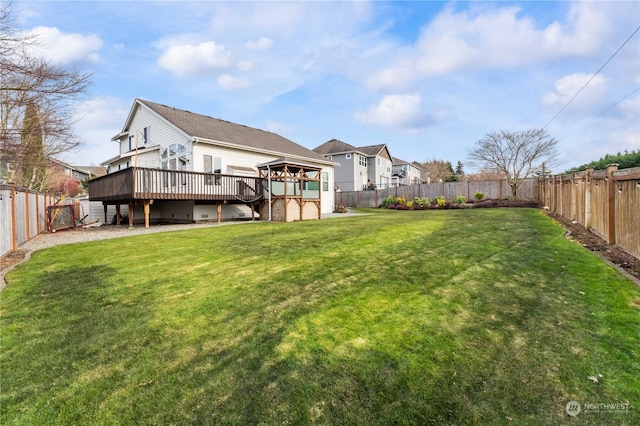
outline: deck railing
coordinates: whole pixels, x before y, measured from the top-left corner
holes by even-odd
[[[255,177],[247,177],[230,175],[195,172],[131,167],[89,181],[89,188],[90,200],[113,202],[139,199],[148,200],[203,200],[237,202],[247,203],[260,200],[263,196],[263,188],[262,179]]]

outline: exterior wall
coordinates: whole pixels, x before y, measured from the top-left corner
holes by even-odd
[[[192,170],[191,165],[193,163],[190,152],[191,140],[186,135],[164,121],[158,118],[155,114],[143,107],[138,106],[135,112],[129,127],[129,134],[120,140],[120,155],[131,154],[135,149],[135,144],[129,149],[128,135],[138,136],[138,159],[137,163],[139,167],[156,168],[161,168],[161,151],[172,144],[184,144],[187,150],[186,154],[187,160],[187,170]],[[118,165],[129,161],[129,166],[134,165],[134,158],[132,155],[129,159],[120,159],[110,164],[110,171],[114,171],[118,170]],[[142,136],[142,132],[145,127],[150,127],[150,135],[149,140],[144,143]],[[156,150],[149,152],[144,152],[147,148],[160,146],[160,150]]]
[[[221,220],[243,220],[252,219],[252,213],[250,207],[242,204],[223,204],[221,210]],[[193,210],[193,217],[195,221],[215,221],[217,218],[217,204],[200,205],[196,204]],[[254,216],[257,221],[261,218],[258,212],[254,212]]]
[[[405,163],[403,164],[397,164],[392,166],[392,174],[401,174],[405,176],[402,178],[397,178],[397,184],[402,186],[405,185],[412,185],[421,183],[420,174],[420,170],[414,166],[410,164]]]
[[[392,185],[392,161],[384,156],[378,156],[374,157],[369,157],[368,178],[380,189],[387,188]]]
[[[368,176],[368,167],[361,165],[358,160],[359,153],[351,153],[351,158],[347,159],[345,154],[331,154],[331,160],[340,164],[340,167],[334,168],[335,184],[332,188],[336,185],[343,191],[358,191],[363,190],[367,182]]]
[[[346,154],[332,154],[330,160],[340,164],[340,167],[335,168],[334,172],[335,176],[334,177],[335,185],[338,185],[342,191],[351,191],[356,190],[354,186],[354,177],[355,175],[353,153],[351,159],[346,159]]]
[[[223,147],[205,143],[198,143],[193,145],[193,159],[192,163],[195,171],[200,172],[204,172],[204,155],[208,155],[221,158],[223,174],[237,174],[231,166],[249,167],[256,170],[255,176],[258,176],[257,166],[271,161],[277,160],[280,156],[252,152]],[[337,183],[333,174],[342,168],[334,168],[330,166],[322,166],[321,173],[325,173],[328,178],[327,186],[322,185],[321,198],[321,207],[322,213],[331,213],[334,209],[334,186]],[[303,162],[313,165],[313,163],[308,161]],[[248,217],[250,217],[250,210],[247,210]]]

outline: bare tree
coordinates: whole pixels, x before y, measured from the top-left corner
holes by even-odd
[[[426,174],[429,181],[432,182],[448,181],[454,176],[454,172],[450,162],[434,159],[415,163],[418,164]]]
[[[14,172],[20,173],[21,183],[44,191],[44,180],[41,173],[29,180],[24,173],[34,161],[42,166],[43,158],[77,149],[80,145],[80,140],[74,132],[73,125],[72,103],[86,94],[92,74],[56,66],[38,54],[34,48],[40,43],[36,36],[22,34],[16,28],[9,4],[3,4],[0,8],[0,161],[12,164]],[[34,139],[42,148],[34,154]]]
[[[513,132],[502,131],[488,134],[483,138],[476,142],[476,147],[468,153],[471,161],[477,165],[494,168],[505,176],[508,184],[511,188],[513,198],[517,197],[517,189],[525,179],[531,176],[539,168],[540,164],[546,161],[546,165],[557,156],[556,146],[558,141],[552,137],[543,129],[531,129],[523,131]]]

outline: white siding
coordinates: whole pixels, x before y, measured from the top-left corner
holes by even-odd
[[[129,135],[135,136],[138,135],[138,167],[161,168],[161,150],[172,144],[183,144],[187,149],[187,170],[192,170],[192,159],[190,153],[192,144],[190,138],[180,131],[163,120],[146,108],[138,106],[135,111],[128,130],[128,134],[124,136],[120,141],[120,155],[124,155],[129,154],[135,150],[135,142],[129,151]],[[130,160],[124,159],[120,159],[115,161],[110,164],[110,172],[117,171],[119,164],[129,161],[131,167],[135,163],[132,156]],[[150,127],[150,136],[148,141],[144,145],[142,136],[145,127]],[[160,150],[145,152],[148,148],[160,146]]]

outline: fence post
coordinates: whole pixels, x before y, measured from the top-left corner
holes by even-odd
[[[570,186],[571,185],[570,193],[571,201],[571,211],[570,215],[571,215],[570,219],[573,220],[577,220],[577,204],[576,206],[577,198],[577,192],[575,187],[576,183],[576,176],[575,172],[571,174]]]
[[[40,233],[40,227],[39,202],[39,198],[40,196],[38,191],[36,189],[36,210],[35,208],[36,214],[36,234],[39,235]]]
[[[618,164],[609,164],[606,169],[607,176],[606,177],[606,213],[607,211],[606,220],[607,220],[606,227],[606,240],[608,244],[616,244],[615,233],[615,194],[616,186],[612,173],[618,169]]]
[[[26,230],[25,235],[26,237],[25,242],[30,240],[31,239],[30,228],[30,214],[29,201],[30,191],[29,189],[25,189],[25,224]]]
[[[587,168],[585,174],[585,219],[584,217],[585,223],[585,228],[590,230],[591,226],[591,211],[590,213],[591,207],[591,174],[594,170],[594,168]]]
[[[12,184],[11,187],[10,197],[11,201],[11,222],[12,244],[12,252],[15,252],[17,249],[16,221],[16,216],[15,199],[16,197],[15,184]]]

